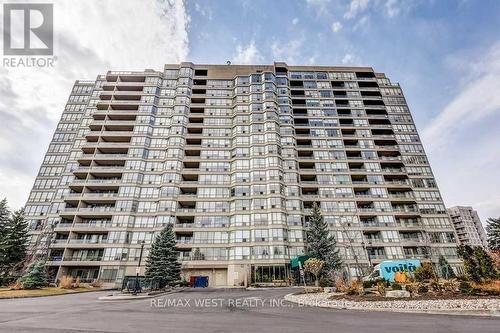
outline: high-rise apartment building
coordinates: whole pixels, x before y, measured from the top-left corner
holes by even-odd
[[[167,223],[174,223],[184,275],[207,275],[211,285],[235,285],[286,279],[289,275],[290,259],[305,253],[305,233],[312,204],[319,201],[324,216],[337,240],[340,252],[350,274],[355,275],[384,259],[417,258],[436,261],[443,254],[453,266],[458,267],[455,232],[448,216],[400,86],[369,67],[335,67],[272,65],[200,65],[182,63],[165,66],[164,71],[119,72],[111,71],[91,81],[76,81],[32,190],[26,208],[38,254],[49,258],[48,264],[54,277],[66,275],[78,276],[84,281],[99,279],[108,283],[119,283],[125,275],[134,275],[140,252],[141,242],[145,241],[145,256],[154,237]]]
[[[472,246],[480,246],[486,249],[488,248],[487,236],[478,214],[471,206],[456,206],[447,209],[458,237],[460,244]]]

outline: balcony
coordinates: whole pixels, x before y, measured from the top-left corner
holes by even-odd
[[[56,231],[62,229],[67,229],[72,228],[73,224],[74,223],[58,223],[54,228]]]
[[[419,213],[419,211],[418,207],[414,206],[393,206],[393,211],[397,213]]]
[[[122,182],[122,179],[120,178],[100,178],[96,179],[92,179],[82,180],[80,181],[84,183],[101,184],[105,185],[108,184],[114,184]],[[73,181],[76,182],[76,181],[77,180]]]
[[[374,220],[370,220],[368,221],[361,221],[362,226],[366,228],[370,228],[393,227],[397,224],[393,223],[385,222],[378,222]]]
[[[384,254],[369,254],[369,258],[373,260],[384,260],[386,259],[386,255]]]
[[[79,197],[83,197],[84,199],[99,198],[108,198],[113,199],[117,197],[118,197],[118,192],[84,192],[80,193],[70,193],[64,196],[70,198]]]
[[[64,261],[76,261],[80,262],[91,261],[102,261],[103,257],[104,256],[95,256],[83,257],[77,256],[74,256],[65,258],[64,257]]]
[[[383,168],[382,167],[381,172],[386,173],[406,173],[405,168]]]
[[[113,154],[95,154],[89,153],[87,154],[83,154],[78,157],[80,159],[97,159],[95,160],[104,159],[120,159],[125,158],[129,155],[127,154],[119,154],[121,153]]]
[[[399,151],[399,147],[396,145],[375,145],[375,147],[378,151],[379,150],[394,151],[395,150]]]
[[[112,241],[107,239],[69,239],[69,244],[83,244],[88,245],[99,244],[103,244],[112,243]]]
[[[194,208],[177,208],[176,211],[178,213],[188,213],[192,214],[196,212],[197,210]]]
[[[369,207],[359,208],[358,206],[357,211],[363,213],[367,213],[374,212],[372,213],[379,212],[391,212],[391,209],[377,208],[373,207]]]
[[[113,225],[110,220],[109,222],[102,222],[82,223],[76,223],[72,226],[72,230],[74,231],[92,229],[101,229],[113,227]]]
[[[385,184],[390,185],[402,185],[411,186],[410,181],[406,179],[402,180],[398,180],[394,179],[395,180],[385,180]]]
[[[114,142],[110,142],[102,141],[100,142],[89,142],[85,143],[82,147],[82,149],[89,149],[102,148],[111,147],[128,148],[130,142],[128,141]]]
[[[116,207],[112,206],[98,206],[94,207],[82,207],[74,210],[78,210],[79,213],[84,213],[89,212],[87,213],[92,213],[96,212],[97,213],[101,213],[114,212],[116,209]]]

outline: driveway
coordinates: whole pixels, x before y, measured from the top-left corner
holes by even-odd
[[[100,292],[25,299],[0,300],[0,332],[174,332],[290,332],[370,332],[416,332],[420,333],[443,332],[497,332],[500,325],[500,318],[485,317],[369,312],[341,310],[335,310],[301,306],[283,301],[283,295],[291,292],[295,289],[277,289],[250,291],[239,289],[193,289],[183,292],[144,300],[107,302],[97,301],[97,297],[110,293]]]

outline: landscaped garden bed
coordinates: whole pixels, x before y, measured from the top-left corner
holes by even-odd
[[[72,289],[65,289],[58,287],[45,287],[47,288],[33,289],[29,290],[25,289],[15,290],[8,288],[0,288],[0,299],[18,298],[31,297],[36,297],[51,296],[68,294],[86,292],[102,290],[100,288],[86,287],[80,287]]]
[[[332,293],[303,293],[301,294],[286,295],[285,299],[301,306],[313,306],[336,309],[374,310],[383,311],[406,312],[431,312],[453,314],[458,314],[462,313],[471,314],[494,314],[500,312],[500,298],[469,296],[452,298],[444,297],[440,298],[431,296],[427,297],[396,299],[392,299],[379,296],[361,296],[343,295]]]

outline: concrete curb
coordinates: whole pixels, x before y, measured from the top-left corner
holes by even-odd
[[[180,292],[184,290],[185,289],[177,289],[179,290],[174,290],[148,295],[120,295],[112,296],[114,295],[106,296],[102,296],[97,299],[100,301],[115,301],[136,300],[141,300],[153,298],[166,295]]]
[[[272,290],[289,289],[299,289],[304,287],[296,286],[285,286],[281,287],[250,287],[244,288],[249,291],[267,290]],[[293,292],[292,294],[294,294]]]
[[[352,310],[366,312],[372,311],[383,312],[405,313],[416,314],[428,314],[445,315],[468,316],[495,317],[500,317],[500,311],[496,310],[466,310],[452,309],[445,310],[447,309],[436,311],[438,310],[418,310],[410,309],[388,308],[368,308],[348,307],[344,302],[344,306],[333,306],[325,304],[312,304],[315,302],[302,302],[297,300],[292,297],[300,293],[295,293],[291,293],[284,296],[285,300],[292,303],[299,304],[302,306],[318,307],[327,309],[342,310]],[[356,301],[348,301],[351,303],[356,303]]]

